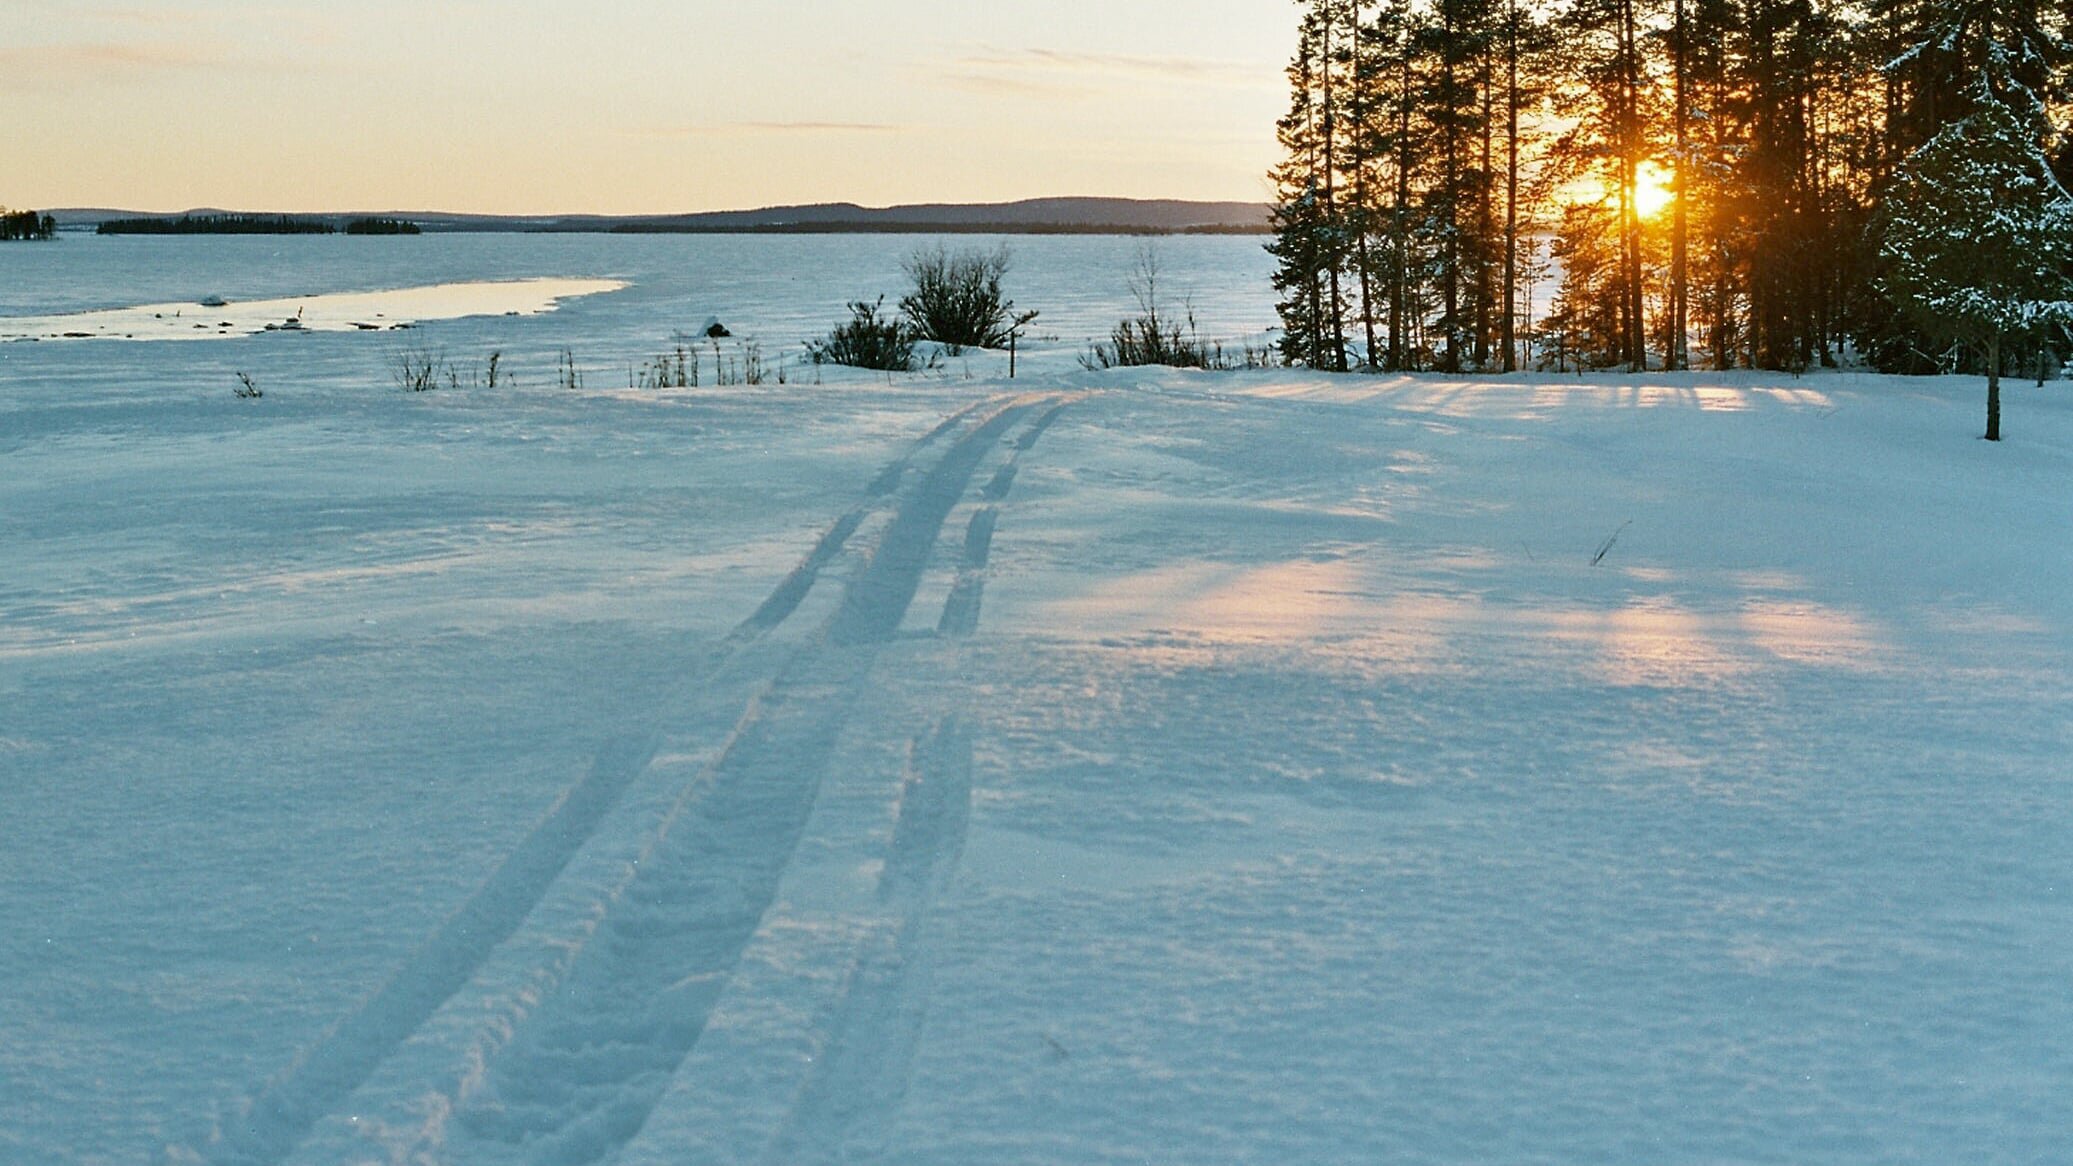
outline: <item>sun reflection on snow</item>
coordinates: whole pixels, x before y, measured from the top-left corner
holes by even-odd
[[[1215,563],[1182,564],[1127,576],[1061,603],[1057,615],[1067,624],[1095,633],[1128,634],[1156,628],[1214,642],[1306,639],[1353,619],[1363,601],[1356,595],[1359,582],[1354,564],[1345,560],[1326,561],[1294,560],[1254,567]]]
[[[1551,614],[1550,637],[1593,649],[1591,668],[1606,683],[1624,686],[1640,685],[1670,687],[1713,684],[1745,675],[1752,665],[1720,640],[1714,623],[1663,596],[1644,597],[1614,611],[1570,611]]]
[[[1689,381],[1613,382],[1585,379],[1494,379],[1479,381],[1424,376],[1387,376],[1280,382],[1247,390],[1250,395],[1266,398],[1352,404],[1379,400],[1395,408],[1448,417],[1520,420],[1543,420],[1553,411],[1592,405],[1624,409],[1688,408],[1717,413],[1745,412],[1764,404],[1810,409],[1834,409],[1830,396],[1813,388]]]
[[[1886,667],[1893,651],[1888,637],[1868,618],[1759,585],[1790,582],[1783,573],[1746,573],[1728,577],[1729,592],[1695,600],[1683,594],[1674,572],[1634,570],[1628,576],[1657,589],[1606,608],[1544,602],[1495,602],[1474,591],[1445,586],[1403,586],[1372,575],[1378,567],[1355,557],[1322,561],[1301,559],[1255,566],[1201,562],[1168,566],[1115,579],[1050,605],[1050,621],[1138,650],[1210,651],[1222,645],[1295,645],[1337,666],[1375,675],[1408,675],[1477,665],[1497,642],[1511,642],[1502,655],[1544,662],[1612,686],[1709,687],[1738,683],[1781,664],[1862,671]],[[1448,561],[1451,570],[1464,576],[1503,566],[1497,559],[1465,553]]]
[[[1754,643],[1778,658],[1798,663],[1861,669],[1875,666],[1885,649],[1867,622],[1851,614],[1810,601],[1758,599],[1747,602],[1738,622]]]

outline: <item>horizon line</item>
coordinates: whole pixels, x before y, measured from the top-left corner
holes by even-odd
[[[1073,194],[1069,195],[1039,195],[1003,200],[926,200],[875,205],[840,199],[728,207],[713,209],[617,212],[573,210],[528,212],[390,208],[308,209],[245,208],[207,204],[167,210],[147,210],[132,206],[103,205],[55,205],[32,208],[41,213],[89,213],[112,212],[152,216],[206,213],[266,215],[417,215],[507,219],[556,219],[587,218],[610,219],[677,218],[712,215],[751,214],[773,211],[852,207],[865,212],[883,212],[941,207],[967,209],[1020,206],[1046,202],[1092,202],[1141,205],[1174,204],[1185,206],[1272,206],[1271,200],[1260,199],[1117,196]]]

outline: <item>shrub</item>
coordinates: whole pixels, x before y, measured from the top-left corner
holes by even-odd
[[[916,338],[910,327],[900,320],[879,315],[885,298],[881,295],[875,302],[853,301],[848,306],[852,314],[850,320],[836,327],[825,340],[806,342],[808,358],[815,364],[834,364],[884,371],[911,371]]]
[[[774,366],[765,361],[760,342],[752,339],[742,341],[731,353],[723,349],[718,340],[710,341],[714,372],[714,384],[721,387],[747,386],[760,386],[773,376],[781,383],[785,383],[786,377],[781,361]]]
[[[410,348],[399,351],[396,355],[393,370],[398,386],[406,391],[424,392],[438,387],[441,368],[444,362],[439,355],[422,348]]]
[[[1192,307],[1184,308],[1184,323],[1162,315],[1158,289],[1159,267],[1155,252],[1141,251],[1128,285],[1143,314],[1117,323],[1108,342],[1095,342],[1080,363],[1089,370],[1162,364],[1178,368],[1221,369],[1231,367],[1220,344],[1200,339]],[[1248,367],[1253,358],[1248,350]]]
[[[419,346],[398,350],[393,354],[390,367],[393,380],[403,391],[426,392],[443,386],[454,390],[508,387],[516,384],[515,379],[505,366],[501,350],[493,350],[480,367],[469,361],[457,363],[446,358],[444,354],[426,347]]]
[[[1012,326],[1012,302],[1004,297],[1001,284],[1011,259],[1005,246],[990,252],[973,251],[950,254],[939,246],[918,251],[903,265],[914,283],[914,290],[900,301],[900,309],[916,338],[939,342],[954,356],[967,347],[992,348],[1005,344]]]
[[[700,364],[698,351],[678,342],[673,351],[656,357],[635,369],[629,369],[629,387],[644,389],[688,388],[699,386]]]

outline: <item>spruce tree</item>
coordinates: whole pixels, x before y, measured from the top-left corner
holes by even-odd
[[[1324,240],[1327,228],[1320,170],[1321,148],[1315,94],[1320,48],[1316,23],[1306,18],[1301,27],[1296,53],[1286,71],[1291,85],[1291,107],[1277,125],[1277,136],[1286,156],[1271,174],[1278,193],[1271,217],[1274,238],[1265,249],[1278,260],[1272,281],[1280,296],[1275,307],[1283,325],[1279,347],[1284,361],[1314,367],[1322,348]]]
[[[2036,119],[1983,80],[1969,92],[1972,113],[1942,129],[1898,166],[1879,220],[1885,289],[1921,330],[1944,341],[1966,344],[1984,361],[1988,377],[1986,440],[2000,440],[1999,376],[2006,346],[2073,325],[2073,200],[2050,171]]]
[[[1291,106],[1276,128],[1286,156],[1272,174],[1278,197],[1270,221],[1276,237],[1266,248],[1279,261],[1272,281],[1282,296],[1276,306],[1284,327],[1279,347],[1286,360],[1329,371],[1346,371],[1345,302],[1341,280],[1352,234],[1338,187],[1343,113],[1350,85],[1336,47],[1339,36],[1351,34],[1351,8],[1337,0],[1310,0],[1295,55],[1286,71],[1291,84]]]

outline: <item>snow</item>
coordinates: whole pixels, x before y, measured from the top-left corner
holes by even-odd
[[[931,374],[657,391],[553,388],[543,354],[657,310],[638,279],[545,316],[428,325],[445,349],[528,352],[517,389],[403,392],[387,381],[379,335],[0,349],[0,1098],[0,1161],[274,1163],[2051,1161],[2073,1121],[2073,909],[2073,596],[2073,398],[2062,384],[2007,386],[2007,441],[1978,442],[1978,380],[1730,374],[1464,379],[1078,369],[1070,340]],[[234,400],[227,368],[249,368],[268,396]]]

